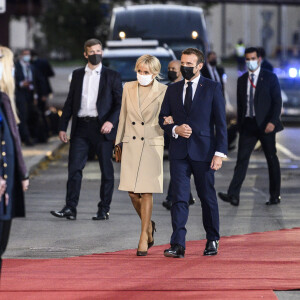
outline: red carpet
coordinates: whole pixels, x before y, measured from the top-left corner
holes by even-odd
[[[131,250],[61,259],[45,259],[41,260],[19,259],[4,259],[0,293],[0,299],[128,299],[229,299],[277,299],[273,290],[300,289],[300,228],[291,229],[260,233],[256,233],[222,238],[218,256],[205,258],[202,254],[206,241],[192,241],[187,243],[186,257],[182,259],[172,259],[163,257],[163,251],[167,246],[159,246],[151,248],[147,257],[135,257],[135,249]]]

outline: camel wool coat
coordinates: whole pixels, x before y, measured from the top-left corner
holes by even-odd
[[[163,162],[164,140],[164,131],[159,127],[158,118],[160,112],[161,106],[167,87],[166,85],[160,83],[154,79],[152,87],[148,95],[140,106],[138,94],[138,81],[126,82],[123,89],[122,103],[116,140],[116,144],[123,143],[120,180],[119,190],[128,191],[136,193],[163,193]]]

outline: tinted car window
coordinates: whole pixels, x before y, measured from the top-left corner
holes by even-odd
[[[113,39],[119,39],[118,33],[125,30],[127,38],[137,37],[141,37],[144,39],[152,39],[152,38],[161,40],[170,39],[191,39],[191,33],[195,30],[198,32],[200,37],[204,37],[206,35],[203,28],[202,21],[200,13],[187,10],[156,10],[146,9],[148,10],[143,10],[119,12],[116,16],[113,34]]]
[[[117,71],[121,74],[122,80],[123,81],[132,81],[136,80],[136,73],[134,70],[135,64],[138,57],[106,57],[104,58],[103,59],[103,65],[108,67],[109,68]],[[173,59],[170,57],[161,57],[157,56],[160,62],[162,67],[161,70],[161,74],[163,78],[163,79],[167,80],[167,73],[168,63]]]

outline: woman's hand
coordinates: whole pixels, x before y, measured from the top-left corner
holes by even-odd
[[[27,191],[29,186],[29,179],[25,179],[27,180],[22,180],[22,185],[23,191]]]
[[[0,198],[5,192],[7,187],[6,180],[4,180],[1,176],[0,179]],[[0,200],[1,202],[1,197]]]
[[[169,117],[164,117],[164,121],[163,125],[165,125],[174,124],[174,120],[173,120],[172,116],[167,116]]]

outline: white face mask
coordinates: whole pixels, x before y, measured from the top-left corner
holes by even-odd
[[[250,61],[246,61],[246,63],[248,70],[253,71],[255,71],[258,67],[258,61],[256,60],[252,60]]]
[[[153,80],[152,76],[154,75],[142,75],[138,73],[137,74],[137,79],[140,85],[145,86],[149,85]]]

